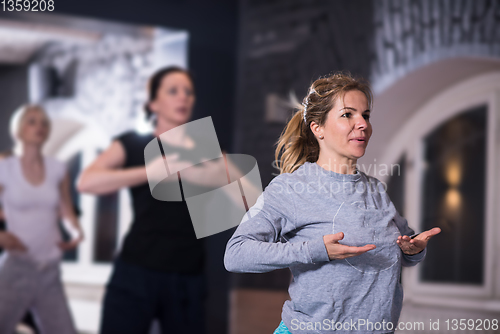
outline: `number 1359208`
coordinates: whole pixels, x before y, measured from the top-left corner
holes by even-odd
[[[29,12],[27,11],[33,12],[42,11],[40,12],[49,11],[54,11],[54,0],[3,0],[0,2],[3,12],[7,11],[14,12],[12,11],[22,12],[20,11]]]

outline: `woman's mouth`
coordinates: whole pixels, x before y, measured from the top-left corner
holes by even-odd
[[[358,143],[364,143],[366,142],[366,138],[364,137],[357,137],[359,138],[354,138],[349,141],[352,141]]]

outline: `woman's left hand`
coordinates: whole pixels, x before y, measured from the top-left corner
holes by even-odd
[[[413,255],[419,253],[424,250],[427,245],[428,240],[432,237],[440,233],[442,229],[436,227],[421,233],[414,237],[413,239],[406,235],[398,237],[397,242],[398,245],[405,254],[409,255]]]
[[[79,235],[71,240],[63,242],[58,243],[58,245],[62,251],[68,251],[76,248],[84,239],[83,231],[80,228],[79,233]]]

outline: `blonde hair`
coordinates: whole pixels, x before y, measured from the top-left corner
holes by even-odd
[[[324,125],[329,111],[333,108],[336,101],[343,98],[348,91],[357,90],[365,94],[370,110],[372,105],[373,96],[369,83],[360,78],[355,78],[349,73],[338,72],[329,76],[321,77],[312,83],[307,94],[304,98],[302,104],[297,106],[297,110],[290,120],[286,125],[277,142],[277,147],[275,153],[275,157],[280,173],[291,173],[297,169],[306,162],[317,162],[320,148],[317,140],[310,128],[310,125],[313,121],[320,126]]]
[[[13,152],[20,155],[21,145],[19,135],[21,130],[22,122],[23,118],[27,113],[35,110],[41,112],[49,119],[48,115],[42,106],[35,104],[24,104],[14,111],[10,119],[9,129],[11,137],[14,142],[14,147]]]

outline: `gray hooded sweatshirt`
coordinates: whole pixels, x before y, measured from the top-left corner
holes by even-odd
[[[404,254],[396,243],[398,235],[411,235],[415,232],[408,227],[407,220],[400,216],[386,193],[384,183],[358,170],[355,174],[341,174],[326,170],[317,164],[307,162],[294,172],[282,174],[273,179],[244,218],[227,244],[224,260],[226,270],[238,273],[262,273],[288,267],[293,275],[289,288],[290,300],[285,301],[282,312],[283,321],[291,333],[389,333],[396,329],[402,306],[403,293],[400,281],[401,266],[412,266],[424,259],[426,251],[411,256]],[[341,260],[329,260],[323,239],[323,235],[344,232],[344,239],[339,243],[352,246],[375,244],[377,248],[361,255]]]

